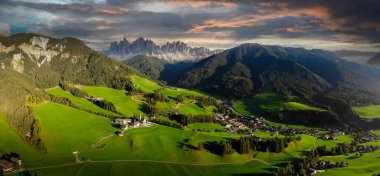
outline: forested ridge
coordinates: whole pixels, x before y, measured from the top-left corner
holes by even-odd
[[[27,104],[40,103],[48,97],[42,89],[56,86],[60,83],[67,83],[113,87],[118,86],[118,83],[125,81],[128,74],[137,73],[134,69],[93,50],[86,46],[82,41],[72,38],[67,38],[59,39],[32,34],[18,34],[8,37],[4,36],[0,37],[0,41],[2,48],[0,48],[0,60],[2,67],[0,70],[1,75],[0,80],[1,85],[0,90],[0,97],[2,97],[0,104],[0,111],[12,128],[13,128],[24,138],[36,147],[43,148],[39,136],[39,128],[37,119],[34,116],[31,109]]]

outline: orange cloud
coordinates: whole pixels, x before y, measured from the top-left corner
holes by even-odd
[[[281,18],[288,17],[296,17],[304,15],[312,16],[319,19],[322,19],[324,23],[321,27],[327,28],[333,30],[339,29],[343,29],[342,25],[345,21],[345,19],[334,20],[333,21],[328,8],[321,6],[308,7],[306,8],[292,9],[288,8],[285,3],[279,3],[275,4],[271,3],[261,3],[260,6],[266,7],[276,5],[279,9],[266,8],[255,11],[255,14],[251,14],[243,15],[225,19],[214,19],[208,20],[200,24],[193,25],[193,28],[188,31],[188,33],[204,33],[209,28],[236,28],[248,26],[253,26],[264,25],[261,21],[271,19]]]
[[[104,30],[111,29],[111,27],[110,26],[100,25],[95,27],[97,28],[95,29],[100,30]]]
[[[129,11],[129,8],[123,7],[97,7],[93,9],[92,12],[99,13],[115,14],[121,14],[125,13]]]
[[[169,5],[178,6],[190,6],[194,8],[207,7],[205,6],[215,5],[219,5],[224,6],[229,8],[233,8],[237,7],[237,4],[232,2],[214,1],[210,1],[204,0],[206,1],[200,0],[191,0],[187,1],[183,0],[172,0],[168,2]]]
[[[192,26],[194,27],[187,32],[190,33],[202,33],[206,31],[208,27],[209,28],[235,28],[247,26],[262,25],[262,23],[259,23],[257,19],[253,18],[250,18],[253,16],[247,15],[242,15],[244,16],[233,17],[235,18],[223,19],[214,19],[208,20],[201,24],[196,24],[198,25]]]

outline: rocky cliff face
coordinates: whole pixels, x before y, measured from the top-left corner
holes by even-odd
[[[104,52],[106,54],[111,57],[123,60],[125,59],[129,59],[137,55],[154,56],[171,62],[176,61],[181,61],[196,60],[208,57],[208,56],[216,54],[222,50],[216,50],[214,51],[204,47],[195,47],[193,48],[188,46],[184,43],[179,41],[170,43],[170,41],[161,46],[156,45],[153,41],[149,39],[145,39],[140,37],[134,41],[130,42],[124,38],[123,40],[118,42],[116,41],[111,43],[109,49]]]

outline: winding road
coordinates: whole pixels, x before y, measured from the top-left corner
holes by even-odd
[[[79,162],[71,163],[56,165],[40,167],[30,168],[28,169],[24,169],[4,174],[7,175],[19,173],[27,171],[34,171],[38,170],[56,168],[68,166],[69,166],[92,163],[121,163],[126,162],[124,163],[131,162],[138,162],[153,163],[172,164],[180,165],[199,166],[209,166],[228,165],[243,165],[249,162],[253,161],[257,161],[263,163],[263,164],[272,166],[272,164],[260,159],[252,159],[242,163],[195,163],[179,162],[169,161],[149,160],[111,160],[87,161],[83,161]]]

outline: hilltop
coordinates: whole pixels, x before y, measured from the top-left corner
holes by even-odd
[[[1,76],[0,81],[0,96],[2,100],[0,103],[0,110],[9,124],[22,136],[36,145],[40,145],[38,140],[39,126],[27,103],[38,103],[49,98],[41,89],[57,86],[60,82],[68,82],[82,84],[114,87],[123,80],[126,74],[135,73],[135,70],[100,53],[93,50],[87,46],[80,40],[73,38],[64,38],[60,39],[30,33],[28,34],[18,34],[10,36],[4,36],[0,37],[0,62],[1,66],[0,71]]]

